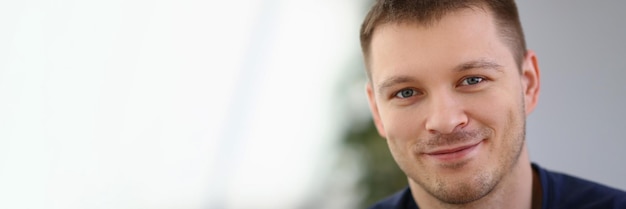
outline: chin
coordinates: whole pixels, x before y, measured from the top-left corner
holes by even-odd
[[[432,179],[426,179],[426,181],[413,181],[429,194],[442,202],[450,204],[466,204],[481,199],[490,193],[494,188],[498,182],[490,172],[485,170],[485,168],[472,167],[472,164],[469,160],[452,164],[446,164],[445,167],[459,167],[463,169],[455,168],[455,171],[463,173],[448,174],[450,175],[433,173]]]
[[[486,175],[478,175],[472,179],[465,181],[438,182],[438,184],[434,189],[431,194],[438,199],[443,202],[451,204],[466,204],[478,200],[482,198],[491,192],[495,186],[495,182]]]

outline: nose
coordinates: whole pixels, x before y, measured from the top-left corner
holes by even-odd
[[[455,132],[455,129],[459,129],[466,125],[467,125],[469,119],[459,98],[455,97],[453,93],[440,93],[436,95],[431,95],[429,102],[429,110],[427,116],[425,127],[431,134],[449,134]]]

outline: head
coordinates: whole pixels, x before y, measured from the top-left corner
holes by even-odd
[[[483,9],[491,14],[494,18],[497,30],[500,37],[510,49],[513,54],[517,64],[520,68],[527,50],[523,32],[515,2],[512,0],[468,0],[464,1],[454,0],[420,0],[416,1],[408,0],[377,0],[375,5],[371,9],[367,15],[361,27],[360,36],[361,46],[365,61],[368,75],[371,78],[369,62],[370,58],[371,43],[374,32],[378,26],[390,23],[412,23],[428,27],[434,25],[445,15],[463,9]]]
[[[375,124],[381,136],[387,139],[388,145],[395,160],[408,177],[412,189],[419,189],[442,202],[453,204],[469,203],[484,197],[499,186],[513,171],[525,152],[525,118],[535,108],[539,91],[539,73],[535,53],[526,50],[516,7],[513,1],[429,0],[401,1],[378,1],[367,16],[361,30],[361,41],[369,78],[367,93]]]

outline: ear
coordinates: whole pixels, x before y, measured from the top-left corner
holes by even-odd
[[[374,93],[371,82],[366,83],[366,90],[368,98],[369,104],[373,117],[374,122],[379,134],[384,138],[386,138],[386,132],[385,132],[383,124],[381,120],[380,115],[376,101]]]
[[[528,50],[526,54],[523,62],[521,75],[525,106],[525,111],[527,116],[534,110],[537,104],[540,88],[540,72],[537,61],[537,57],[534,51]]]

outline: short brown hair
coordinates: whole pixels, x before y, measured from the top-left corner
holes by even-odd
[[[373,34],[377,26],[388,23],[402,23],[407,22],[420,24],[428,26],[433,25],[448,13],[468,8],[486,8],[493,16],[498,30],[505,43],[509,46],[517,65],[520,69],[526,52],[526,46],[522,28],[519,18],[517,7],[514,0],[376,0],[366,17],[361,27],[360,34],[361,47],[365,59],[368,76],[370,76],[369,62],[370,46]]]

